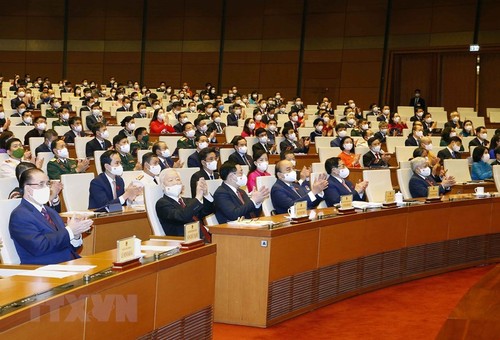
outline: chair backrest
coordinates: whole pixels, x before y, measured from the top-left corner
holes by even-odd
[[[192,176],[195,172],[199,171],[199,168],[176,168],[175,170],[179,173],[181,180],[181,181],[184,186],[184,190],[182,196],[185,197],[192,197],[191,193],[191,189],[190,182]]]
[[[235,149],[233,148],[220,148],[219,151],[221,164],[222,164],[227,161],[230,155],[235,152]]]
[[[226,126],[225,131],[226,141],[227,143],[231,143],[232,139],[237,135],[241,135],[242,129],[241,127],[233,126]]]
[[[29,148],[33,155],[35,154],[35,151],[37,147],[44,143],[45,138],[43,137],[30,137],[29,140]],[[50,146],[49,147],[50,149]]]
[[[75,137],[75,148],[76,156],[78,159],[82,159],[86,158],[86,143],[93,139],[93,137]]]
[[[148,219],[154,235],[159,236],[165,236],[165,233],[158,218],[156,211],[156,204],[159,199],[163,196],[163,188],[159,185],[146,185],[144,188],[144,195],[145,207]]]
[[[142,171],[138,170],[139,171],[124,171],[121,177],[124,181],[125,188],[134,180],[140,175],[142,174]]]
[[[332,157],[336,157],[341,153],[341,149],[338,147],[322,147],[318,149],[319,159],[321,163],[323,163],[328,159]]]
[[[322,147],[330,147],[330,142],[335,138],[333,137],[316,137],[315,140],[315,146],[317,151]]]
[[[107,130],[109,134],[108,140],[112,141],[115,136],[119,134],[119,132],[124,128],[120,126],[107,126]],[[135,137],[134,138],[135,140]],[[129,141],[130,143],[130,140]]]
[[[444,167],[447,171],[447,175],[455,177],[456,183],[465,183],[471,181],[471,176],[469,168],[468,159],[444,159]]]
[[[248,151],[246,152],[250,155],[253,156],[253,150],[252,148],[254,144],[258,143],[258,137],[245,137],[245,138],[247,142]]]
[[[18,182],[16,177],[7,177],[3,178],[0,178],[0,200],[7,199],[12,190],[18,186]]]
[[[89,191],[90,183],[94,178],[94,173],[80,173],[78,174],[67,174],[61,175],[61,183],[63,187],[62,193],[66,208],[69,211],[84,211],[88,210],[89,198]]]
[[[397,146],[395,148],[397,161],[400,162],[404,162],[409,161],[409,159],[413,158],[413,153],[416,148],[417,147]]]
[[[24,143],[24,139],[27,132],[28,132],[34,128],[34,126],[18,126],[14,125],[13,127],[12,124],[9,128],[10,131],[12,131],[15,137],[21,140],[22,143]]]
[[[493,176],[496,186],[498,192],[500,192],[500,165],[495,165],[491,168],[493,168]]]
[[[60,125],[62,126],[55,126],[53,129],[57,132],[59,136],[63,136],[66,132],[70,131],[70,127],[68,126]]]
[[[363,170],[363,179],[369,183],[366,189],[366,193],[367,197],[370,202],[375,202],[380,203],[385,201],[385,193],[388,191],[393,190],[390,171],[389,169],[384,169],[380,170]]]
[[[223,182],[222,179],[218,178],[220,179],[208,180],[206,180],[206,181],[208,188],[209,193],[213,195],[219,186],[221,186],[222,182]]]
[[[101,164],[101,155],[107,151],[103,150],[97,150],[95,151],[94,152],[94,156],[95,170],[98,175],[100,175],[102,171]]]
[[[400,190],[403,195],[404,199],[408,199],[412,198],[409,188],[409,182],[413,174],[413,172],[411,168],[401,168],[403,169],[398,169],[396,170],[397,174],[397,177]]]
[[[179,149],[178,152],[179,160],[183,163],[183,168],[187,168],[188,167],[187,162],[188,158],[194,153],[196,152],[196,149]]]
[[[47,165],[50,160],[54,158],[54,154],[51,152],[39,152],[37,158],[41,159],[42,157],[43,159],[42,169],[40,169],[46,173],[47,173]]]
[[[276,181],[277,180],[275,176],[258,176],[260,177],[256,177],[256,186],[259,191],[262,187],[266,187],[270,190]],[[269,195],[262,203],[262,209],[265,216],[269,216],[273,215],[274,207],[271,199]]]
[[[403,169],[411,168],[411,161],[401,161],[399,162],[399,166],[402,170]]]
[[[325,172],[325,168],[324,163],[320,162],[316,162],[311,164],[311,170],[314,174],[315,173]]]
[[[388,152],[393,153],[395,152],[395,147],[398,146],[405,146],[405,144],[406,136],[402,137],[398,137],[388,136],[386,138],[386,144]]]
[[[162,141],[166,143],[172,155],[174,153],[177,148],[177,141],[182,137],[178,136],[160,136],[158,141]]]
[[[3,264],[9,264],[11,265],[20,264],[20,259],[18,255],[13,241],[11,238],[9,228],[9,224],[11,212],[19,205],[21,199],[2,199],[0,202],[0,211],[2,211],[2,214],[0,214],[0,237],[3,241],[3,245],[0,249],[1,260]]]

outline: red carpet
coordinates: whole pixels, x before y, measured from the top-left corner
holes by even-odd
[[[382,339],[386,340],[395,339],[434,339],[445,321],[458,302],[469,289],[495,266],[491,265],[448,273],[394,286],[355,297],[333,304],[266,329],[220,324],[214,324],[214,340],[235,339]]]

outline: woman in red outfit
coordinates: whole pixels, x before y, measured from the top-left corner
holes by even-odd
[[[163,108],[160,108],[155,110],[150,123],[150,133],[155,134],[162,134],[175,133],[175,130],[172,125],[169,124],[168,117]]]

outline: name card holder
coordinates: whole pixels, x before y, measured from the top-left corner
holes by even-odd
[[[439,186],[429,186],[428,189],[428,195],[426,200],[425,203],[437,203],[441,202],[441,198],[439,195]]]
[[[397,203],[395,201],[395,190],[385,191],[385,201],[382,205],[382,208],[392,208],[397,207]]]
[[[204,245],[204,241],[200,238],[200,221],[189,223],[184,225],[184,242],[180,243],[181,247],[179,248],[182,250],[190,250],[198,248]]]
[[[141,240],[134,236],[122,239],[117,241],[117,260],[113,264],[112,271],[118,271],[127,270],[141,265],[140,258],[141,260]]]
[[[293,210],[295,213],[295,217],[291,217],[291,223],[295,224],[298,223],[306,222],[310,220],[308,215],[307,212],[307,202],[305,201],[299,201],[294,204],[294,206]]]
[[[353,206],[352,205],[353,199],[353,195],[344,195],[339,198],[341,198],[340,203],[340,207],[338,210],[338,215],[354,214],[355,210]]]

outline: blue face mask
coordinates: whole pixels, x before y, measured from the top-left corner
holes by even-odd
[[[224,109],[224,105],[221,105],[217,108],[221,111]]]

